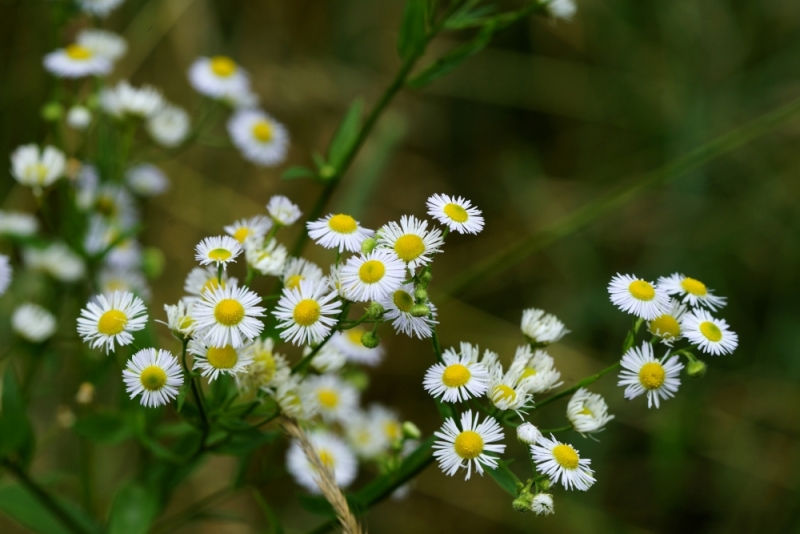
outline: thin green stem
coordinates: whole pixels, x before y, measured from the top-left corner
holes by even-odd
[[[210,430],[210,424],[206,413],[201,391],[194,376],[190,373],[186,362],[187,344],[188,343],[185,339],[182,344],[182,355],[181,360],[185,375],[190,382],[191,391],[200,415],[202,424],[201,433],[201,439],[195,456],[204,450],[206,440]]]
[[[543,434],[547,434],[558,433],[568,431],[573,429],[573,426],[570,424],[564,426],[550,429],[545,429],[541,430],[542,435]]]
[[[204,509],[210,506],[221,503],[233,496],[240,488],[225,487],[207,496],[177,513],[161,521],[152,527],[150,534],[160,534],[174,531],[181,525],[194,519],[202,514]]]
[[[436,328],[434,325],[431,325],[431,340],[434,351],[438,362],[442,362],[443,360],[441,347],[440,342]]]
[[[540,409],[544,406],[552,402],[571,394],[581,388],[589,385],[593,383],[603,376],[617,369],[620,365],[620,361],[618,361],[599,372],[595,374],[583,379],[573,386],[567,389],[546,398],[536,403],[533,409]]]

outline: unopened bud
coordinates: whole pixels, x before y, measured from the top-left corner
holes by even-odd
[[[532,511],[533,495],[529,491],[523,490],[512,502],[512,506],[514,510],[523,513]]]
[[[372,252],[376,248],[377,242],[376,238],[366,238],[361,245],[361,250],[363,254],[368,254]]]
[[[356,390],[360,391],[364,391],[368,388],[369,384],[369,376],[361,370],[354,370],[349,372],[344,376],[345,380],[351,384]]]
[[[142,269],[147,277],[152,280],[159,278],[164,269],[165,261],[165,255],[160,249],[153,247],[149,247],[144,250],[142,257]]]
[[[417,426],[413,422],[409,421],[405,421],[402,425],[403,436],[408,439],[420,439],[421,435],[421,432]]]
[[[59,426],[66,429],[72,427],[76,421],[76,417],[73,411],[67,406],[62,405],[58,407],[57,412],[56,419]]]
[[[319,170],[319,175],[321,179],[326,181],[330,180],[336,176],[336,170],[333,166],[329,165],[325,165]]]
[[[89,404],[93,401],[95,390],[94,386],[89,382],[84,382],[80,384],[79,389],[76,395],[76,402],[83,405]]]
[[[430,313],[430,309],[427,305],[423,304],[416,304],[410,309],[410,314],[414,317],[428,317]]]
[[[63,115],[64,111],[62,106],[57,102],[49,102],[42,107],[41,114],[43,119],[47,121],[56,121],[60,119]]]
[[[371,319],[380,319],[383,315],[385,313],[385,309],[380,303],[372,301],[365,311],[366,315]]]
[[[82,131],[88,127],[92,118],[91,113],[87,108],[80,106],[74,106],[68,111],[66,121],[68,126],[74,129]]]
[[[380,341],[379,337],[376,332],[368,331],[363,334],[361,338],[361,342],[364,347],[372,349],[378,347]]]
[[[432,278],[432,273],[429,271],[425,271],[419,278],[420,284],[422,287],[427,288],[427,287],[430,282]]]
[[[533,445],[542,438],[542,434],[536,426],[528,422],[526,422],[517,427],[517,439],[524,444]]]
[[[421,287],[417,287],[414,293],[415,298],[418,302],[423,303],[427,302],[428,298],[428,293],[426,289]]]
[[[706,372],[707,368],[706,364],[702,361],[698,360],[690,361],[687,367],[687,374],[691,377],[696,378],[700,378],[704,376]]]

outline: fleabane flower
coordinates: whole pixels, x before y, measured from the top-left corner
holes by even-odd
[[[385,352],[384,348],[380,346],[373,348],[369,348],[364,346],[361,340],[363,334],[368,331],[360,325],[347,330],[335,333],[330,342],[335,348],[344,354],[347,360],[355,363],[372,366],[379,364],[383,357]]]
[[[698,306],[703,306],[713,311],[726,305],[726,298],[714,295],[712,290],[708,289],[704,283],[698,280],[679,273],[675,273],[667,277],[662,277],[658,279],[658,286],[668,293],[693,307]]]
[[[258,305],[262,299],[254,292],[245,287],[228,286],[224,288],[211,289],[205,292],[200,300],[195,302],[192,312],[196,324],[195,329],[209,345],[220,347],[230,345],[236,348],[240,347],[250,340],[256,337],[262,332],[264,325],[258,318],[264,315],[265,308]]]
[[[691,343],[698,346],[703,352],[714,355],[722,355],[732,353],[738,345],[738,335],[729,329],[727,322],[723,319],[715,319],[707,310],[698,308],[683,316],[681,326],[685,338]]]
[[[349,444],[359,457],[366,459],[374,459],[385,453],[389,447],[389,443],[381,431],[379,424],[366,413],[359,413],[346,422],[345,435]]]
[[[160,145],[168,148],[177,146],[185,140],[189,132],[191,121],[189,115],[184,109],[172,104],[165,104],[156,112],[150,116],[146,124],[146,129],[153,140]]]
[[[250,83],[248,73],[227,56],[215,56],[210,58],[206,57],[200,57],[192,64],[189,70],[189,80],[194,89],[206,96],[216,99],[223,99],[229,96],[249,92]]]
[[[195,356],[193,369],[200,369],[201,375],[211,381],[215,380],[220,374],[234,376],[238,374],[246,373],[248,367],[253,361],[252,354],[249,350],[249,344],[235,348],[229,344],[221,346],[210,346],[196,338],[188,343],[188,351]]]
[[[133,87],[126,80],[118,81],[116,87],[103,89],[100,94],[100,106],[108,114],[120,119],[130,117],[142,119],[148,119],[156,115],[162,108],[165,102],[161,92],[154,88],[146,85],[139,88]]]
[[[132,343],[133,339],[131,332],[141,330],[145,327],[147,320],[146,309],[141,299],[128,292],[122,292],[116,291],[109,298],[102,294],[95,297],[96,302],[90,301],[85,308],[81,310],[81,315],[77,321],[77,330],[81,337],[94,348],[104,347],[106,354],[115,350],[115,344],[122,346]]]
[[[218,267],[220,266],[225,270],[228,263],[235,261],[237,256],[242,252],[242,248],[239,242],[235,239],[229,236],[217,236],[203,239],[196,247],[195,259],[202,265],[206,265],[213,264]]]
[[[330,432],[318,430],[308,433],[307,437],[312,446],[313,450],[318,456],[322,464],[330,470],[338,487],[344,488],[350,485],[356,477],[358,466],[356,457],[343,440]],[[287,469],[292,475],[297,483],[313,493],[321,493],[318,484],[319,475],[313,464],[309,461],[298,441],[293,441],[287,452]]]
[[[123,372],[123,381],[132,400],[141,394],[140,401],[141,405],[148,407],[155,407],[167,404],[178,395],[178,391],[184,381],[181,367],[176,358],[169,351],[151,348],[147,348],[139,351],[132,356]]]
[[[319,349],[310,364],[312,368],[320,373],[335,373],[342,369],[347,362],[347,357],[329,342]],[[303,351],[303,357],[307,356],[314,350],[311,346],[306,346]]]
[[[530,308],[523,311],[521,322],[521,331],[531,344],[544,346],[558,341],[566,335],[569,331],[565,326],[555,315],[547,313],[543,310],[534,308]]]
[[[298,206],[291,202],[286,196],[280,195],[274,195],[269,201],[266,208],[270,216],[275,223],[281,226],[289,226],[295,223],[302,214]]]
[[[578,451],[569,444],[560,443],[551,434],[551,438],[542,437],[535,445],[531,446],[531,454],[538,470],[549,477],[555,483],[561,483],[565,489],[574,489],[585,491],[594,484],[593,470],[589,466],[592,460],[580,458]]]
[[[91,124],[92,118],[92,114],[90,110],[83,106],[76,105],[71,107],[68,111],[66,117],[66,124],[71,128],[80,131],[84,131]]]
[[[331,329],[336,323],[336,315],[341,311],[341,302],[335,300],[336,292],[330,292],[327,284],[304,281],[295,289],[284,288],[281,297],[273,311],[273,315],[280,321],[278,326],[281,330],[280,337],[296,345],[313,344],[321,342],[329,333]]]
[[[467,472],[465,479],[469,479],[474,468],[482,476],[484,466],[491,469],[497,468],[497,457],[488,453],[503,453],[506,445],[495,443],[504,440],[504,434],[498,422],[493,417],[488,417],[479,425],[479,414],[475,413],[474,417],[471,409],[461,414],[460,428],[452,418],[447,418],[440,430],[434,433],[437,438],[432,447],[434,451],[433,455],[439,461],[439,466],[448,476],[452,476],[461,468],[466,468]]]
[[[215,289],[220,287],[224,288],[229,285],[236,286],[239,281],[235,278],[229,278],[225,271],[223,271],[221,281],[218,278],[218,272],[214,269],[210,267],[196,267],[188,274],[184,284],[184,290],[193,297],[202,297],[204,293],[210,289]]]
[[[243,245],[248,238],[255,239],[259,239],[263,238],[272,226],[272,221],[266,217],[262,216],[255,216],[248,219],[241,219],[230,225],[224,227],[225,232],[236,240]]]
[[[151,197],[159,195],[165,192],[169,186],[169,181],[164,172],[154,165],[145,163],[136,165],[128,169],[125,174],[125,181],[132,192],[142,197]]]
[[[77,281],[84,276],[86,269],[83,259],[69,248],[66,244],[57,242],[51,244],[43,249],[28,248],[23,251],[24,264],[31,269],[43,271],[58,280],[67,283]]]
[[[11,317],[11,322],[13,330],[19,335],[32,343],[42,343],[51,337],[56,331],[57,326],[56,319],[47,309],[32,303],[24,303],[16,308]]]
[[[682,337],[681,321],[687,310],[687,306],[676,299],[671,298],[668,310],[647,323],[648,331],[652,334],[660,338],[664,344],[671,346],[672,342]]]
[[[326,422],[331,423],[338,421],[344,423],[353,417],[358,409],[359,395],[355,387],[334,374],[325,374],[327,375],[311,376],[305,379],[303,386],[316,401],[319,407],[319,413]]]
[[[539,493],[534,495],[531,506],[531,511],[538,515],[548,515],[554,513],[554,502],[551,494]]]
[[[484,220],[479,209],[473,207],[470,201],[462,197],[454,197],[444,194],[434,194],[427,200],[428,214],[450,230],[463,234],[478,234],[483,228],[484,224]]]
[[[123,0],[78,0],[78,4],[83,12],[105,18],[115,9],[125,1]]]
[[[617,274],[612,279],[608,287],[611,302],[616,305],[623,311],[629,313],[646,320],[652,320],[666,312],[669,307],[669,298],[666,291],[654,284],[630,275],[623,275]]]
[[[384,250],[375,250],[369,254],[351,257],[340,271],[339,276],[343,291],[349,300],[357,302],[365,302],[383,299],[401,286],[406,272],[404,264],[388,251]]]
[[[324,275],[322,270],[318,265],[303,258],[291,258],[286,262],[282,277],[284,287],[291,289],[296,289],[302,281],[309,281],[315,284],[322,282]]]
[[[66,167],[66,156],[56,148],[49,146],[40,151],[39,147],[34,144],[19,146],[11,155],[11,175],[21,184],[33,188],[35,192],[39,192],[43,188],[52,184],[64,174]]]
[[[128,46],[124,38],[112,32],[104,30],[87,28],[80,31],[76,37],[76,44],[87,49],[97,56],[105,58],[112,62],[116,61],[122,57],[127,51]]]
[[[576,431],[582,434],[590,433],[594,433],[602,431],[607,423],[615,417],[612,415],[608,415],[608,407],[602,396],[598,394],[589,392],[586,388],[580,388],[575,393],[570,400],[567,407],[567,417]]]
[[[22,212],[12,211],[0,211],[0,235],[19,237],[28,237],[32,236],[38,231],[39,225],[38,219],[31,214]]]
[[[443,355],[443,362],[435,364],[427,370],[423,382],[424,388],[435,398],[440,398],[445,402],[462,402],[474,397],[478,398],[485,394],[488,388],[489,374],[484,364],[471,359],[468,355],[458,355],[453,351],[446,351]]]
[[[361,244],[365,239],[373,236],[374,231],[362,228],[352,216],[344,214],[330,214],[320,219],[307,223],[308,235],[318,244],[326,248],[336,248],[341,251],[357,252],[361,250]]]
[[[684,366],[677,355],[669,356],[669,352],[660,360],[655,358],[652,346],[645,341],[640,347],[632,347],[624,355],[621,361],[622,370],[620,371],[618,385],[626,387],[624,394],[625,399],[631,399],[646,393],[648,401],[648,408],[654,407],[659,408],[661,399],[665,400],[674,396],[680,384],[679,375]]]
[[[98,284],[100,292],[108,297],[115,291],[127,291],[135,294],[147,301],[150,295],[150,290],[144,275],[139,271],[134,269],[118,268],[107,266],[102,269],[98,275]]]
[[[278,404],[282,413],[299,421],[305,421],[309,420],[317,414],[319,407],[316,398],[304,387],[304,384],[299,375],[288,374],[285,378],[278,383],[273,396],[275,400]]]
[[[241,151],[244,158],[253,163],[265,167],[270,167],[278,165],[284,161],[288,152],[289,136],[287,129],[271,116],[262,111],[254,109],[241,109],[233,114],[226,125],[233,144]]]
[[[108,74],[112,68],[112,62],[109,58],[96,53],[92,50],[79,44],[70,44],[64,48],[58,49],[46,55],[43,60],[44,68],[55,76],[63,78],[78,78],[87,76]]]
[[[540,430],[532,424],[528,422],[525,422],[517,427],[517,439],[522,443],[529,445],[533,445],[539,441],[543,436]]]
[[[173,333],[180,338],[184,338],[191,337],[194,332],[196,324],[194,319],[192,310],[195,301],[182,299],[175,305],[163,305],[167,316],[167,326]]]
[[[272,276],[281,276],[285,269],[288,256],[288,252],[285,246],[272,239],[267,242],[263,239],[250,239],[245,244],[245,256],[248,263],[251,267],[263,275]]]
[[[241,391],[250,391],[260,389],[266,391],[277,386],[281,380],[286,380],[290,371],[286,360],[284,356],[274,351],[274,340],[270,338],[258,338],[245,347],[252,360],[245,373],[235,375],[237,383]]]
[[[390,222],[379,229],[377,233],[378,241],[378,247],[390,250],[412,270],[420,266],[426,265],[431,261],[434,254],[440,252],[443,241],[441,231],[437,228],[427,229],[428,222],[412,216],[404,216],[400,218],[400,223]]]
[[[9,286],[12,278],[12,268],[10,264],[8,256],[0,254],[0,295],[4,295]]]
[[[402,285],[378,301],[386,311],[383,317],[384,320],[391,321],[396,332],[421,339],[429,338],[432,334],[432,327],[437,323],[436,319],[437,313],[435,305],[430,301],[426,304],[430,310],[430,316],[422,317],[415,317],[410,313],[415,303],[413,284],[409,283]]]
[[[534,352],[527,346],[519,346],[517,350],[509,372],[519,371],[518,385],[531,394],[543,393],[561,385],[560,372],[555,368],[553,358],[544,351],[538,349]]]
[[[519,368],[511,368],[507,373],[503,373],[499,365],[490,372],[490,377],[486,395],[495,407],[500,410],[506,410],[523,411],[526,406],[532,403],[532,396],[528,391],[520,382],[520,378],[523,370]]]
[[[548,13],[551,16],[556,19],[560,19],[570,21],[578,9],[574,0],[550,0],[546,5],[546,9]]]

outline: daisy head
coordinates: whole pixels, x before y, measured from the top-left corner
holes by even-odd
[[[191,121],[188,113],[183,109],[177,106],[170,104],[165,104],[153,115],[148,120],[146,126],[148,132],[153,140],[160,145],[166,147],[175,147],[185,140],[189,132]]]
[[[256,216],[249,219],[242,219],[230,225],[224,227],[225,232],[237,240],[240,244],[244,244],[247,239],[259,239],[263,238],[272,226],[272,221],[264,216]]]
[[[554,502],[551,494],[539,493],[534,495],[531,506],[531,511],[538,515],[548,515],[554,513]]]
[[[215,380],[220,374],[234,376],[247,372],[248,367],[253,361],[248,344],[237,348],[227,345],[217,347],[208,345],[200,340],[194,339],[188,343],[188,352],[195,356],[193,369],[200,369],[201,375],[211,381]]]
[[[35,304],[29,303],[24,303],[16,308],[11,317],[11,322],[13,330],[21,337],[32,343],[41,343],[47,340],[56,332],[57,326],[56,318],[46,309]]]
[[[3,295],[7,290],[12,278],[12,268],[8,256],[0,254],[0,295]]]
[[[405,215],[401,217],[400,223],[391,222],[380,228],[377,234],[378,238],[378,247],[392,251],[398,259],[406,264],[412,270],[420,266],[426,265],[431,261],[434,254],[440,252],[443,242],[441,231],[436,228],[427,230],[428,222],[414,217]]]
[[[435,194],[427,199],[428,214],[450,230],[465,234],[478,234],[483,228],[485,222],[480,210],[472,206],[471,202],[461,197],[454,197],[444,194]]]
[[[668,310],[647,323],[648,331],[655,336],[659,337],[664,344],[671,346],[672,342],[681,338],[682,334],[680,323],[687,310],[687,306],[674,298],[671,297]]]
[[[78,0],[78,4],[83,12],[105,18],[115,9],[122,4],[124,0]]]
[[[485,394],[488,388],[489,374],[484,364],[472,359],[467,355],[458,355],[451,349],[443,353],[443,362],[435,364],[427,370],[423,382],[424,388],[435,398],[440,398],[445,402],[462,402],[474,397],[478,398]]]
[[[549,0],[546,5],[547,12],[554,18],[570,21],[578,9],[574,0]]]
[[[79,31],[76,37],[76,44],[87,49],[97,56],[103,57],[113,62],[121,58],[127,51],[127,43],[121,36],[109,31],[98,29],[87,29]]]
[[[542,437],[535,445],[531,446],[531,454],[538,470],[547,476],[556,483],[561,483],[565,489],[577,489],[585,492],[595,481],[592,471],[589,466],[592,460],[580,458],[578,451],[570,445],[558,442],[551,434],[551,438]]]
[[[726,298],[714,295],[712,290],[708,289],[704,283],[698,280],[679,273],[675,273],[667,277],[660,277],[657,285],[670,295],[672,295],[691,306],[703,306],[713,311],[726,305]]]
[[[161,110],[165,102],[161,92],[153,87],[145,85],[139,88],[131,86],[127,81],[121,80],[114,88],[104,88],[100,94],[100,106],[106,113],[119,119],[123,119],[127,117],[146,119],[153,117]]]
[[[691,343],[698,346],[703,352],[714,355],[720,355],[732,353],[738,345],[738,335],[729,329],[727,322],[722,319],[717,319],[704,309],[698,308],[682,317],[681,326],[685,338]]]
[[[284,288],[273,314],[279,321],[280,337],[296,345],[313,344],[319,343],[330,333],[331,329],[336,323],[336,317],[341,309],[341,302],[335,299],[337,294],[329,290],[327,284],[304,281],[295,289]]]
[[[313,369],[320,373],[335,373],[342,369],[347,364],[347,357],[331,343],[327,343],[319,349],[310,364]],[[303,357],[307,356],[313,351],[312,347],[306,346],[303,351]]]
[[[525,422],[517,427],[517,439],[522,443],[529,445],[533,445],[539,441],[542,437],[541,431],[534,425],[528,422]]]
[[[245,244],[245,256],[248,263],[251,267],[263,275],[272,276],[281,276],[285,270],[288,253],[286,247],[279,243],[275,239],[271,239],[267,242],[263,239],[250,239]]]
[[[20,237],[28,237],[32,236],[38,231],[39,225],[38,219],[29,213],[13,211],[0,211],[0,235]]]
[[[440,430],[434,433],[437,438],[432,447],[434,451],[433,455],[438,460],[440,468],[449,476],[453,475],[461,468],[466,468],[467,472],[465,479],[470,479],[473,468],[482,475],[484,466],[492,469],[497,467],[497,458],[492,453],[504,453],[505,445],[497,443],[504,439],[504,434],[498,422],[493,417],[487,417],[483,422],[479,424],[479,414],[475,412],[474,417],[471,409],[461,414],[460,426],[451,418],[447,418]]]
[[[63,175],[66,169],[66,156],[56,148],[49,146],[40,151],[39,147],[34,144],[19,146],[11,155],[11,174],[20,184],[30,187],[37,191],[52,184]]]
[[[239,281],[235,278],[229,278],[226,272],[222,273],[221,282],[218,276],[218,272],[212,267],[197,267],[192,269],[186,279],[184,285],[184,290],[193,297],[202,297],[205,292],[211,289],[224,288],[229,285],[236,286]]]
[[[128,169],[125,174],[125,180],[131,191],[142,197],[153,197],[164,193],[169,188],[169,181],[164,172],[154,165],[145,163],[136,165]]]
[[[358,409],[359,395],[355,387],[341,379],[337,374],[326,374],[308,377],[304,382],[303,386],[311,397],[315,398],[318,408],[318,412],[327,423],[332,423],[338,421],[344,423],[354,417]]]
[[[265,308],[257,305],[261,303],[261,297],[246,287],[229,286],[224,288],[210,289],[203,294],[202,298],[195,302],[192,310],[195,323],[195,329],[209,345],[220,347],[230,345],[236,348],[240,347],[250,340],[256,337],[262,332],[264,325],[258,318],[264,315]]]
[[[640,347],[631,347],[622,358],[618,386],[625,386],[624,397],[628,399],[632,399],[643,394],[647,395],[649,408],[653,406],[659,409],[660,401],[674,396],[680,384],[679,375],[684,366],[676,355],[670,357],[668,352],[661,360],[655,358],[652,346],[645,341]]]
[[[287,361],[282,355],[274,352],[274,340],[270,338],[258,338],[245,348],[252,360],[245,374],[236,375],[237,384],[241,390],[248,391],[260,389],[265,390],[276,386],[289,372]]]
[[[569,401],[567,409],[567,417],[576,431],[582,434],[599,432],[603,430],[607,422],[615,417],[612,415],[608,415],[608,406],[601,395],[590,392],[584,388],[579,388]]]
[[[233,262],[242,250],[240,243],[232,237],[228,236],[219,236],[204,238],[196,247],[196,253],[195,258],[202,265],[207,265],[211,264],[226,269],[228,263]]]
[[[344,488],[350,485],[356,477],[358,465],[356,457],[343,440],[330,432],[324,431],[309,432],[307,436],[313,450],[317,455],[321,463],[330,470],[338,487]],[[287,452],[287,469],[292,475],[297,483],[314,493],[321,493],[318,484],[319,475],[315,466],[308,459],[298,441],[293,441]]]
[[[344,214],[330,214],[318,220],[307,223],[308,235],[318,244],[326,248],[336,248],[341,252],[345,251],[356,252],[361,251],[361,243],[367,238],[372,237],[374,231],[362,228],[359,223],[352,216]]]
[[[128,362],[127,366],[123,373],[123,379],[127,390],[132,400],[140,395],[140,404],[147,407],[155,407],[166,404],[176,397],[184,381],[180,365],[175,357],[169,351],[147,348],[136,352]]]
[[[62,78],[78,78],[87,76],[108,74],[112,68],[112,62],[109,58],[99,54],[86,46],[76,43],[50,53],[44,57],[43,62],[45,69],[55,76]]]
[[[612,279],[608,286],[611,302],[618,306],[621,310],[646,320],[652,320],[666,312],[669,307],[669,298],[665,290],[654,284],[630,275],[623,275],[617,274]]]
[[[83,106],[73,106],[67,111],[66,122],[67,126],[78,131],[83,131],[91,124],[92,118],[92,114],[90,110]]]
[[[132,332],[141,330],[145,327],[147,320],[146,308],[141,300],[129,292],[114,292],[109,298],[102,294],[96,296],[94,301],[90,301],[85,308],[81,310],[81,315],[78,319],[78,332],[81,337],[94,348],[104,347],[107,354],[115,349],[115,343],[121,346],[130,344],[133,340]]]
[[[232,95],[237,95],[249,92],[250,83],[248,74],[228,56],[220,56],[210,57],[200,57],[192,64],[189,70],[189,80],[194,89],[206,96],[216,99],[225,99]]]
[[[274,223],[281,226],[289,226],[295,223],[302,214],[298,206],[291,202],[286,196],[280,195],[272,196],[266,206],[267,210]]]
[[[277,383],[273,396],[275,400],[278,404],[282,413],[299,421],[308,421],[318,413],[319,406],[315,397],[305,388],[300,376],[289,374],[283,377],[284,379]]]
[[[23,251],[23,256],[26,266],[35,270],[40,270],[60,281],[68,283],[77,281],[83,277],[86,271],[86,267],[82,258],[74,252],[65,243],[55,242],[43,249],[36,249],[30,248]]]
[[[181,339],[188,338],[194,334],[196,324],[194,319],[192,310],[195,300],[182,299],[175,305],[163,305],[167,316],[167,325],[174,335]]]
[[[405,265],[390,252],[386,250],[375,250],[366,255],[355,256],[351,257],[340,271],[339,276],[343,291],[349,301],[364,302],[382,299],[401,287],[405,276]]]
[[[518,385],[528,392],[533,394],[546,392],[562,384],[560,380],[560,372],[555,368],[553,358],[544,351],[538,349],[534,352],[527,346],[519,346],[517,350],[509,372],[519,372]]]
[[[286,262],[283,274],[283,281],[284,287],[291,289],[297,289],[302,281],[309,281],[318,284],[323,280],[324,276],[322,269],[314,263],[302,258],[291,258]]]
[[[377,365],[382,360],[385,350],[381,347],[369,348],[364,346],[361,340],[363,335],[368,330],[360,326],[356,326],[347,330],[335,333],[330,342],[335,348],[345,355],[347,360],[355,363],[373,366]]]
[[[378,457],[385,453],[389,447],[389,443],[385,438],[377,422],[366,413],[360,413],[347,422],[345,429],[345,434],[348,442],[359,457],[367,459],[373,459]]]
[[[523,385],[518,381],[522,370],[516,369],[512,369],[507,373],[503,374],[498,363],[496,370],[490,373],[490,378],[487,391],[487,396],[498,410],[509,410],[522,411],[532,400],[532,396]]]
[[[414,284],[409,283],[402,285],[384,297],[379,302],[386,311],[383,317],[386,321],[391,321],[396,332],[412,337],[423,339],[431,337],[433,325],[437,324],[436,317],[437,312],[435,305],[431,302],[426,303],[430,311],[430,316],[416,317],[410,313],[415,304],[414,291]]]
[[[287,129],[272,117],[264,112],[256,109],[241,109],[233,114],[229,120],[227,126],[229,134],[233,143],[241,152],[244,158],[253,163],[265,167],[270,167],[278,165],[284,161],[288,152],[289,136]]]
[[[539,346],[544,346],[558,341],[566,334],[570,332],[565,326],[555,315],[547,313],[543,310],[534,308],[530,308],[523,311],[521,323],[521,330],[530,343]]]

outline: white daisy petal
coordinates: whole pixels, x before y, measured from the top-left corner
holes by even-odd
[[[477,234],[483,229],[484,221],[480,210],[472,206],[471,202],[461,197],[454,197],[444,194],[435,194],[427,199],[428,214],[453,231],[461,233]]]
[[[462,402],[474,397],[478,398],[485,394],[488,387],[489,375],[485,365],[474,360],[462,351],[461,355],[457,354],[450,348],[443,355],[443,362],[435,364],[427,370],[423,382],[424,388],[435,398],[440,398],[445,402]]]
[[[147,316],[145,306],[139,298],[128,292],[122,292],[116,291],[109,297],[98,295],[81,311],[81,315],[77,321],[78,325],[77,330],[80,336],[94,348],[104,347],[107,354],[115,349],[115,343],[121,346],[131,344],[133,340],[132,332],[141,330],[146,326]]]
[[[715,319],[707,310],[697,308],[691,312],[683,316],[681,323],[681,327],[685,338],[691,343],[698,346],[703,352],[714,355],[720,355],[732,353],[738,345],[738,335],[729,329],[727,322],[722,319]]]
[[[667,277],[661,277],[658,281],[658,286],[671,295],[675,296],[685,303],[693,307],[698,306],[703,306],[713,311],[726,306],[726,298],[714,295],[712,290],[708,289],[706,285],[702,282],[679,273],[675,273]]]
[[[655,358],[652,346],[645,341],[640,347],[633,347],[626,352],[621,361],[618,385],[625,386],[624,398],[631,399],[646,393],[648,400],[648,408],[660,406],[660,401],[673,397],[680,384],[679,375],[684,366],[679,360],[679,356],[670,356],[668,352],[661,360]]]
[[[401,217],[400,223],[390,222],[379,229],[377,233],[377,244],[379,248],[385,248],[391,251],[412,270],[420,266],[426,265],[432,261],[432,256],[440,251],[444,241],[440,230],[436,228],[427,229],[428,222],[414,217],[405,215]]]
[[[94,75],[104,75],[110,73],[113,64],[109,58],[99,54],[88,48],[79,44],[71,44],[64,48],[56,50],[46,55],[43,60],[44,67],[53,75],[63,78],[77,78]]]
[[[303,280],[295,289],[285,288],[273,314],[279,321],[280,337],[296,345],[313,344],[319,343],[330,333],[331,329],[336,323],[336,317],[341,309],[341,302],[334,300],[337,296],[335,292],[331,292],[326,284]]]
[[[293,203],[286,197],[282,195],[274,195],[270,200],[266,206],[267,211],[275,223],[282,226],[289,226],[293,224],[299,219],[302,214],[297,205]]]
[[[415,303],[414,294],[414,284],[409,283],[402,285],[378,301],[386,311],[383,317],[384,320],[391,321],[396,332],[421,339],[429,338],[432,334],[432,327],[438,323],[436,319],[437,313],[435,305],[430,301],[426,304],[430,310],[430,317],[416,317],[411,314],[411,310]]]
[[[615,417],[612,415],[608,415],[608,406],[601,395],[590,392],[584,388],[580,388],[575,393],[570,400],[567,407],[567,417],[576,431],[583,434],[590,433],[594,433],[602,431],[607,423]]]
[[[195,259],[202,265],[216,264],[214,266],[222,266],[224,270],[229,262],[234,262],[237,256],[242,252],[242,248],[239,242],[235,239],[229,236],[217,236],[203,239],[196,247],[196,252]]]
[[[258,318],[264,315],[265,308],[257,305],[261,303],[261,297],[246,287],[236,287],[230,285],[224,288],[212,288],[204,292],[202,297],[193,304],[193,318],[195,322],[195,330],[204,340],[208,345],[219,347],[230,345],[234,348],[239,348],[247,342],[260,335],[264,327],[263,322]]]
[[[326,248],[338,248],[339,252],[347,251],[352,252],[357,252],[361,250],[361,244],[365,239],[373,236],[374,231],[362,228],[354,218],[345,214],[331,214],[318,220],[307,223],[308,235],[318,244]]]
[[[406,271],[405,265],[390,252],[386,250],[377,249],[369,254],[351,257],[340,271],[339,276],[342,290],[349,300],[357,302],[367,302],[373,300],[380,300],[391,294],[401,286],[404,280]]]
[[[198,58],[191,66],[189,70],[189,80],[193,88],[203,95],[213,98],[226,100],[232,96],[249,93],[250,84],[248,73],[227,56],[216,56],[211,58],[203,57]]]
[[[194,339],[189,342],[187,350],[196,357],[192,368],[201,370],[201,375],[212,381],[222,374],[231,376],[246,373],[249,365],[253,363],[253,356],[249,342],[236,348],[229,344],[220,346],[210,346],[200,340]]]
[[[126,390],[133,399],[140,395],[140,404],[147,407],[155,407],[166,404],[178,396],[178,392],[184,381],[183,373],[177,359],[169,351],[147,348],[139,351],[132,356],[123,372],[123,380],[126,386]]]
[[[56,332],[57,326],[56,318],[46,309],[33,303],[24,303],[16,308],[11,317],[11,322],[13,330],[19,335],[32,343],[41,343],[47,340]]]
[[[289,135],[286,128],[269,115],[262,111],[254,109],[243,109],[236,112],[228,121],[227,128],[234,145],[241,151],[244,158],[253,163],[265,167],[271,167],[281,164],[285,159],[288,151]]]
[[[594,484],[593,470],[589,466],[592,460],[580,458],[578,451],[569,444],[560,443],[551,434],[551,438],[542,437],[535,445],[531,446],[531,454],[538,470],[549,477],[555,483],[561,483],[565,489],[574,489],[585,491]]]
[[[433,455],[439,461],[439,466],[448,476],[452,476],[461,468],[467,468],[466,480],[471,477],[473,467],[482,476],[485,467],[490,468],[497,468],[497,457],[488,453],[504,453],[505,445],[495,443],[504,440],[504,434],[498,422],[493,417],[488,417],[479,425],[479,414],[475,413],[474,417],[471,409],[461,414],[460,428],[452,418],[447,418],[440,430],[434,433],[437,438],[432,447],[434,451]]]
[[[646,320],[652,320],[668,311],[669,305],[669,298],[666,291],[654,284],[630,275],[623,275],[617,274],[612,279],[608,287],[611,302],[618,306],[621,310]]]
[[[349,486],[356,477],[358,465],[356,457],[342,439],[327,431],[315,431],[308,433],[308,439],[320,459],[333,473],[333,477],[337,485],[342,488]],[[299,484],[314,493],[321,493],[318,484],[318,474],[315,468],[309,461],[299,443],[294,440],[287,453],[287,469]]]

